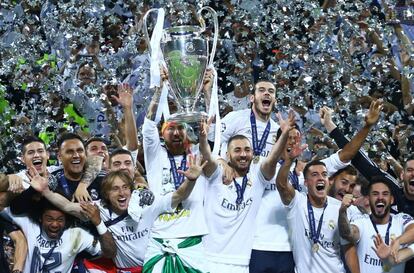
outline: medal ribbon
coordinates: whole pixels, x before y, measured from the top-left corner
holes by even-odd
[[[325,210],[327,206],[327,201],[325,202],[322,214],[319,220],[318,227],[316,231],[315,224],[315,219],[313,209],[308,196],[307,201],[308,215],[309,219],[310,231],[310,236],[314,244],[316,244],[319,242],[319,238],[321,230],[324,214]]]
[[[299,180],[298,176],[295,171],[290,171],[289,174],[289,178],[292,183],[293,188],[299,191]]]
[[[183,182],[184,180],[184,175],[178,173],[174,157],[169,151],[167,151],[168,157],[170,162],[171,170],[173,177],[175,188],[177,190]],[[183,158],[181,161],[181,166],[180,164],[179,170],[181,170],[185,171],[187,168],[186,163],[186,155],[184,152]]]
[[[390,214],[390,217],[386,232],[385,237],[385,244],[389,245],[389,234],[390,228],[392,224],[392,217]],[[373,220],[372,216],[370,214],[370,219],[373,226],[377,234],[379,234],[379,232],[377,227],[374,221]]]
[[[62,171],[58,176],[58,180],[62,187],[65,195],[67,198],[71,198],[72,197],[66,177],[64,176],[64,172]]]
[[[289,180],[291,181],[292,185],[296,190],[300,191],[299,184],[299,178],[295,171],[290,171],[288,175],[289,175]],[[277,162],[281,165],[283,165],[285,160],[281,159]]]
[[[266,144],[267,139],[270,132],[270,119],[268,122],[261,138],[260,141],[258,140],[257,129],[256,120],[253,111],[251,111],[250,118],[251,127],[252,133],[252,140],[254,155],[259,157],[264,148]]]
[[[233,181],[235,185],[237,194],[236,204],[239,205],[241,204],[243,200],[243,196],[246,188],[248,179],[246,174],[243,178],[241,187],[238,183],[237,183],[235,178],[233,178]]]

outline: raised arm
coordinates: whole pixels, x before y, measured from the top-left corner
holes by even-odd
[[[370,131],[378,121],[383,105],[382,100],[379,99],[371,102],[369,110],[365,117],[365,121],[364,125],[360,130],[351,140],[339,153],[339,157],[342,162],[348,162],[352,160],[364,143]]]
[[[280,195],[282,201],[284,205],[289,205],[293,199],[295,195],[295,190],[293,186],[288,182],[288,177],[293,161],[307,148],[307,144],[301,145],[301,138],[299,132],[296,137],[295,144],[289,152],[285,151],[284,162],[281,166],[277,175],[276,180],[276,185]]]
[[[268,180],[272,179],[275,174],[276,168],[277,163],[284,150],[286,147],[289,131],[294,124],[295,120],[293,111],[289,111],[289,115],[287,120],[284,120],[279,112],[277,115],[282,133],[277,141],[273,146],[268,157],[264,161],[261,165],[261,171],[264,177]]]
[[[155,120],[156,115],[159,103],[162,90],[162,82],[168,78],[168,73],[165,69],[161,69],[160,73],[161,79],[161,84],[160,88],[155,87],[155,91],[149,106],[148,109],[148,111],[146,117],[147,118],[153,121]]]
[[[135,118],[133,111],[133,94],[132,96],[133,91],[131,87],[127,84],[119,84],[118,87],[118,96],[111,96],[123,107],[124,118],[126,146],[129,151],[134,151],[138,149],[138,139],[136,123]]]
[[[351,194],[346,194],[343,198],[340,209],[339,208],[338,224],[339,232],[340,236],[352,244],[356,244],[360,237],[359,230],[357,226],[353,225],[350,224],[348,219],[347,212],[348,207],[352,204],[353,200],[353,195]]]
[[[201,154],[203,158],[206,162],[206,164],[203,170],[205,175],[205,176],[209,177],[214,173],[218,166],[218,162],[214,159],[213,160],[212,155],[210,147],[208,143],[208,131],[209,125],[205,120],[200,122],[200,126],[199,149]]]

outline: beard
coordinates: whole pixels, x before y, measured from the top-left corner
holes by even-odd
[[[391,207],[391,205],[388,205],[384,207],[383,213],[379,214],[376,211],[376,205],[374,204],[370,204],[371,212],[373,216],[379,219],[383,219],[384,218],[389,214]]]

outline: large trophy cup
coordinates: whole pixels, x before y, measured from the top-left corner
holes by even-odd
[[[187,123],[196,122],[207,117],[207,112],[196,110],[200,95],[204,76],[207,66],[212,64],[214,57],[217,44],[218,32],[218,20],[217,13],[210,7],[203,7],[197,13],[197,15],[200,26],[188,25],[176,26],[172,26],[163,30],[161,41],[161,48],[168,73],[169,82],[178,107],[178,111],[170,116],[169,121],[189,122]],[[202,16],[202,11],[208,11],[212,16],[214,24],[213,44],[210,56],[209,51],[208,38],[202,35],[206,28],[205,22]],[[150,38],[148,34],[147,21],[147,15],[159,9],[149,9],[143,19],[144,34],[148,45],[150,48]]]

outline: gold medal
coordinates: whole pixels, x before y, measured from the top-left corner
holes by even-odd
[[[384,264],[382,267],[384,272],[389,272],[391,270],[391,266],[388,264]]]
[[[259,162],[260,158],[259,154],[258,156],[257,154],[255,157],[254,155],[253,162],[255,164],[257,164]]]
[[[318,243],[314,243],[312,247],[312,251],[315,253],[318,252],[319,248],[319,247]]]

